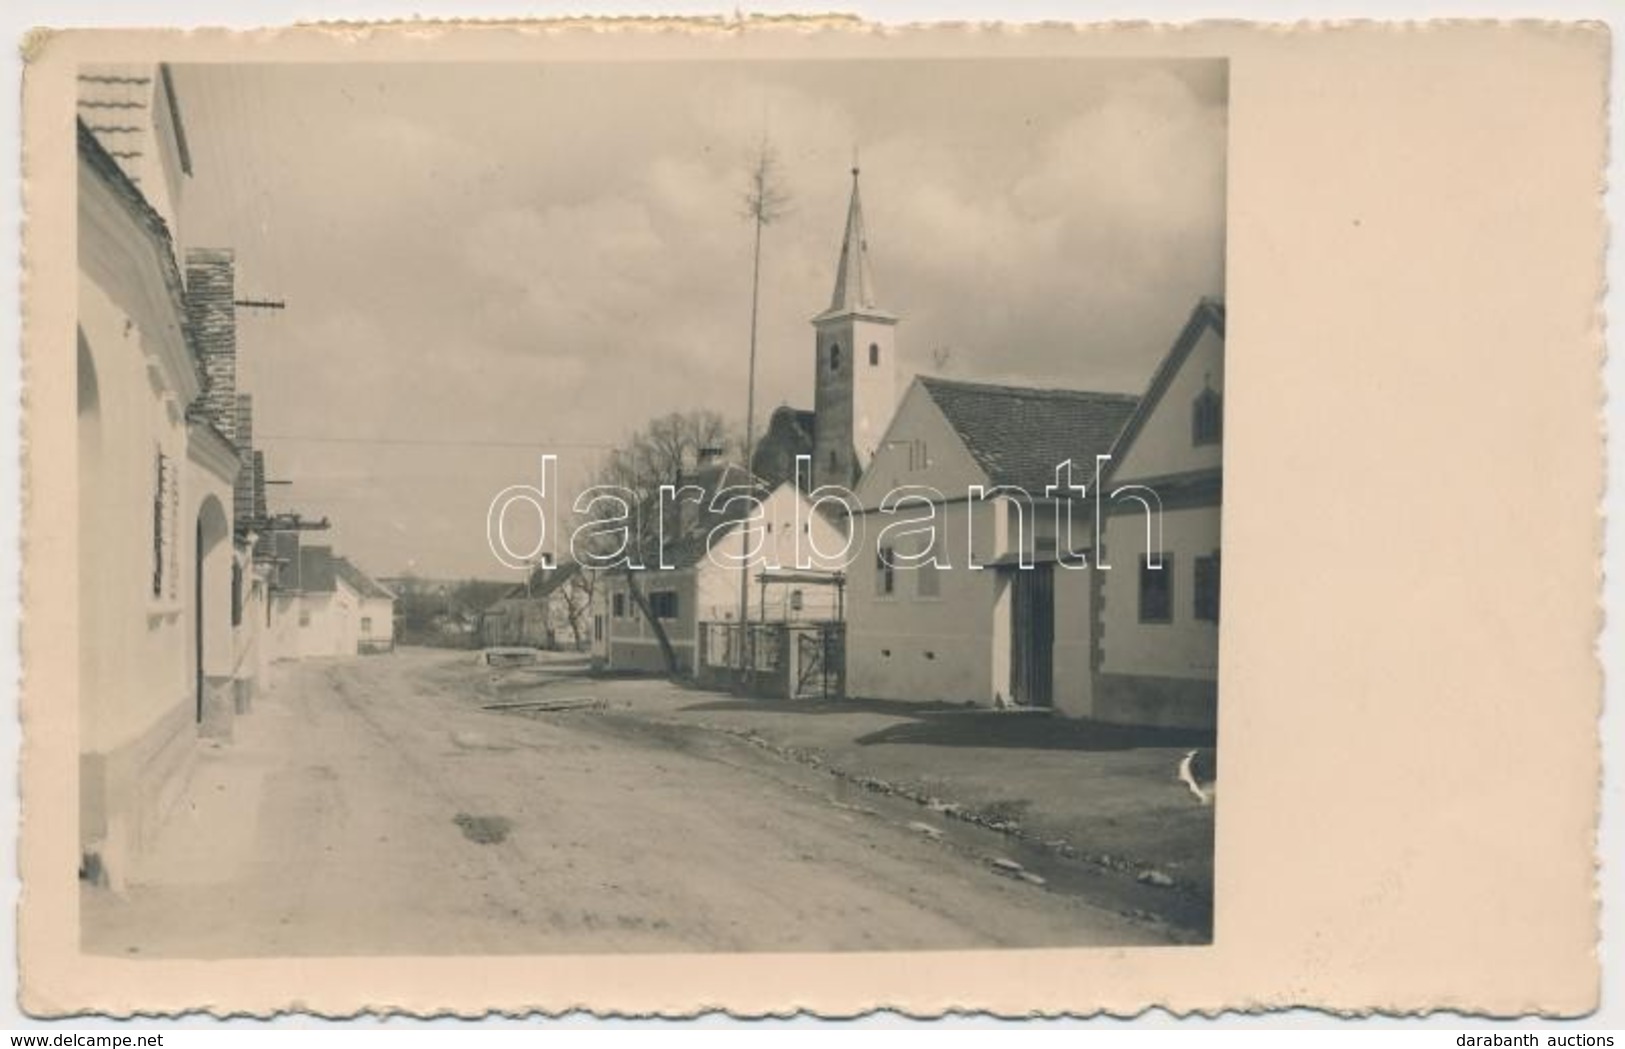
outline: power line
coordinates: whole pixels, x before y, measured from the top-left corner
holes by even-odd
[[[256,433],[255,440],[275,440],[314,443],[362,444],[413,446],[486,447],[528,449],[614,449],[617,445],[601,442],[556,442],[544,440],[516,441],[469,439],[446,439],[391,437],[369,437],[334,435],[311,435]]]

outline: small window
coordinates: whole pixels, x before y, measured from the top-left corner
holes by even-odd
[[[241,563],[234,560],[232,565],[231,576],[231,622],[234,627],[241,625],[243,620],[244,599],[243,586],[244,579]]]
[[[877,344],[871,343],[869,350],[869,362],[871,366],[878,366],[880,362],[880,349]]]
[[[1142,555],[1140,561],[1139,586],[1139,620],[1143,623],[1168,623],[1172,622],[1173,594],[1173,571],[1172,558],[1168,556],[1163,557],[1160,567],[1152,567],[1147,557]]]
[[[167,568],[170,558],[171,532],[170,526],[171,490],[173,483],[173,468],[167,456],[160,449],[156,454],[153,494],[153,563],[151,595],[155,598],[163,598],[171,588]]]
[[[1198,445],[1218,444],[1222,439],[1222,397],[1209,387],[1204,389],[1193,402],[1192,422],[1193,444]]]
[[[829,365],[831,372],[839,372],[841,363],[841,347],[837,344],[831,344],[829,352]]]
[[[940,596],[940,576],[938,567],[935,562],[929,560],[920,564],[916,569],[917,579],[917,596],[923,598],[935,598]]]
[[[370,636],[372,629],[372,619],[369,617],[362,617],[361,622],[361,629],[362,633]]]
[[[799,588],[791,590],[789,602],[791,610],[798,612],[803,610],[804,604],[804,600],[803,591]]]
[[[880,595],[892,595],[895,590],[895,570],[893,566],[893,550],[890,546],[877,548],[876,573],[876,593]]]
[[[601,641],[603,637],[603,615],[595,615],[593,618],[593,639],[596,641]]]
[[[667,620],[676,619],[678,614],[678,596],[676,591],[669,590],[651,591],[648,598],[648,602],[651,613],[658,619]]]
[[[625,594],[617,591],[612,598],[612,614],[617,619],[625,617]]]
[[[1193,613],[1196,619],[1217,623],[1219,619],[1220,591],[1220,555],[1217,551],[1210,556],[1195,558],[1193,588],[1194,592]]]
[[[839,462],[838,453],[833,449],[828,452],[828,468],[832,474],[838,470]]]

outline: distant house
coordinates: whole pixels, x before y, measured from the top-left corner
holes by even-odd
[[[576,646],[577,641],[572,621],[579,621],[583,644],[588,642],[586,618],[590,611],[584,605],[584,597],[578,598],[568,589],[584,578],[580,564],[571,562],[556,568],[536,568],[528,580],[518,584],[481,614],[479,626],[482,644],[488,647],[512,646],[551,649]],[[572,605],[574,599],[583,603],[579,608]]]
[[[1078,553],[1088,542],[1088,519],[1077,512],[1069,538],[1058,530],[1057,505],[1070,501],[1047,494],[1062,461],[1078,464],[1077,482],[1090,482],[1095,455],[1105,454],[1135,409],[1137,398],[1125,394],[1029,388],[920,377],[910,386],[855,494],[860,507],[853,524],[864,555],[853,565],[846,658],[848,693],[873,698],[1048,707],[1075,714],[1087,714],[1090,667],[1090,573],[1057,568],[1060,555]],[[889,523],[928,516],[934,521],[934,536],[921,529],[887,529]],[[883,498],[902,491],[913,494],[892,516],[881,512]],[[921,558],[918,567],[900,567],[899,555]]]
[[[287,659],[386,652],[394,648],[394,594],[346,558],[334,555],[331,545],[302,545],[295,533],[275,533],[272,548],[276,571],[270,597],[270,627],[267,635],[275,659]]]
[[[759,577],[769,563],[789,569],[797,564],[797,532],[807,550],[836,551],[843,545],[843,535],[827,518],[813,511],[806,497],[789,482],[767,492],[736,464],[708,467],[690,482],[707,494],[698,506],[685,503],[681,532],[668,553],[669,568],[648,567],[633,574],[653,614],[659,618],[676,655],[680,673],[694,673],[702,622],[739,622],[742,574],[748,573],[744,598],[747,621],[779,621],[835,619],[840,598],[835,587],[808,582],[763,583]],[[659,641],[637,603],[623,571],[604,571],[595,590],[594,652],[609,670],[658,671],[666,669]],[[729,486],[751,487],[762,507],[753,528],[760,531],[748,544],[763,562],[745,569],[727,555],[748,549],[740,517],[746,507],[741,502],[720,513],[709,510],[711,495]],[[833,560],[814,557],[811,571],[834,577]]]
[[[1146,515],[1139,503],[1123,497],[1106,504],[1104,552],[1110,570],[1092,573],[1101,577],[1096,613],[1100,638],[1090,716],[1107,721],[1209,728],[1216,724],[1222,479],[1225,307],[1221,300],[1205,299],[1196,306],[1113,448],[1111,468],[1104,481],[1108,493],[1137,485],[1155,492],[1161,516],[1161,568],[1152,568],[1148,560]]]
[[[342,557],[333,559],[339,580],[355,592],[358,601],[356,635],[356,651],[361,654],[368,654],[394,651],[394,593],[369,576],[347,559]]]

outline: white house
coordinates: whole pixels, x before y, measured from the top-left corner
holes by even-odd
[[[394,593],[363,571],[347,558],[337,557],[334,561],[335,574],[339,582],[354,592],[356,600],[355,653],[372,654],[394,651]]]
[[[846,542],[841,530],[817,511],[791,481],[759,497],[759,510],[741,520],[742,502],[723,514],[696,513],[670,551],[667,569],[649,567],[633,573],[654,614],[660,618],[683,673],[695,671],[700,624],[738,622],[741,608],[741,581],[745,579],[745,620],[752,622],[814,622],[838,618],[842,596],[837,586],[838,554]],[[611,670],[664,671],[665,663],[656,635],[632,597],[625,574],[615,568],[602,573],[595,591],[595,651]],[[696,481],[706,505],[717,490],[743,483],[744,470],[731,464],[701,475]],[[799,579],[789,573],[803,564],[807,569]]]
[[[1225,311],[1222,300],[1205,299],[1197,305],[1114,447],[1105,489],[1119,496],[1107,502],[1103,556],[1110,570],[1100,572],[1098,620],[1101,637],[1090,716],[1107,721],[1206,728],[1216,724],[1221,530]],[[1149,490],[1160,507],[1160,544],[1154,528],[1148,540],[1147,517],[1141,504],[1126,496],[1134,488]],[[1150,548],[1160,546],[1161,568],[1150,567]]]
[[[1095,455],[1105,454],[1134,409],[1137,399],[1124,394],[1028,388],[920,377],[910,386],[855,494],[859,509],[852,527],[865,556],[853,567],[846,661],[847,693],[861,697],[974,704],[1053,707],[1065,713],[1086,713],[1091,664],[1088,573],[1066,566],[1088,552],[1090,523],[1065,484],[1057,485],[1057,466],[1068,461],[1076,465],[1073,481],[1088,484]]]
[[[200,735],[228,736],[235,709],[234,565],[239,552],[232,521],[233,483],[241,461],[235,441],[234,345],[230,316],[202,315],[192,293],[191,255],[181,251],[179,213],[192,166],[180,110],[167,66],[84,66],[79,73],[78,122],[77,466],[79,486],[78,537],[81,875],[117,885],[148,846],[182,789]]]

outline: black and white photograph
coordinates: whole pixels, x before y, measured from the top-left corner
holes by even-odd
[[[1607,208],[1611,36],[1602,23],[892,23],[845,15],[439,20],[433,4],[408,20],[292,24],[251,12],[232,25],[35,29],[20,38],[20,292],[16,462],[16,597],[15,956],[19,1026],[77,1025],[138,1047],[241,1029],[544,1027],[1052,1026],[1209,1028],[1400,1018],[1471,1045],[1493,1024],[1556,1043],[1618,1011],[1605,977],[1608,800],[1610,637],[1605,454]]]
[[[77,69],[80,933],[85,952],[126,958],[854,951],[1206,945],[1213,937],[1224,392],[1227,64],[1221,58],[890,61],[82,64]]]

